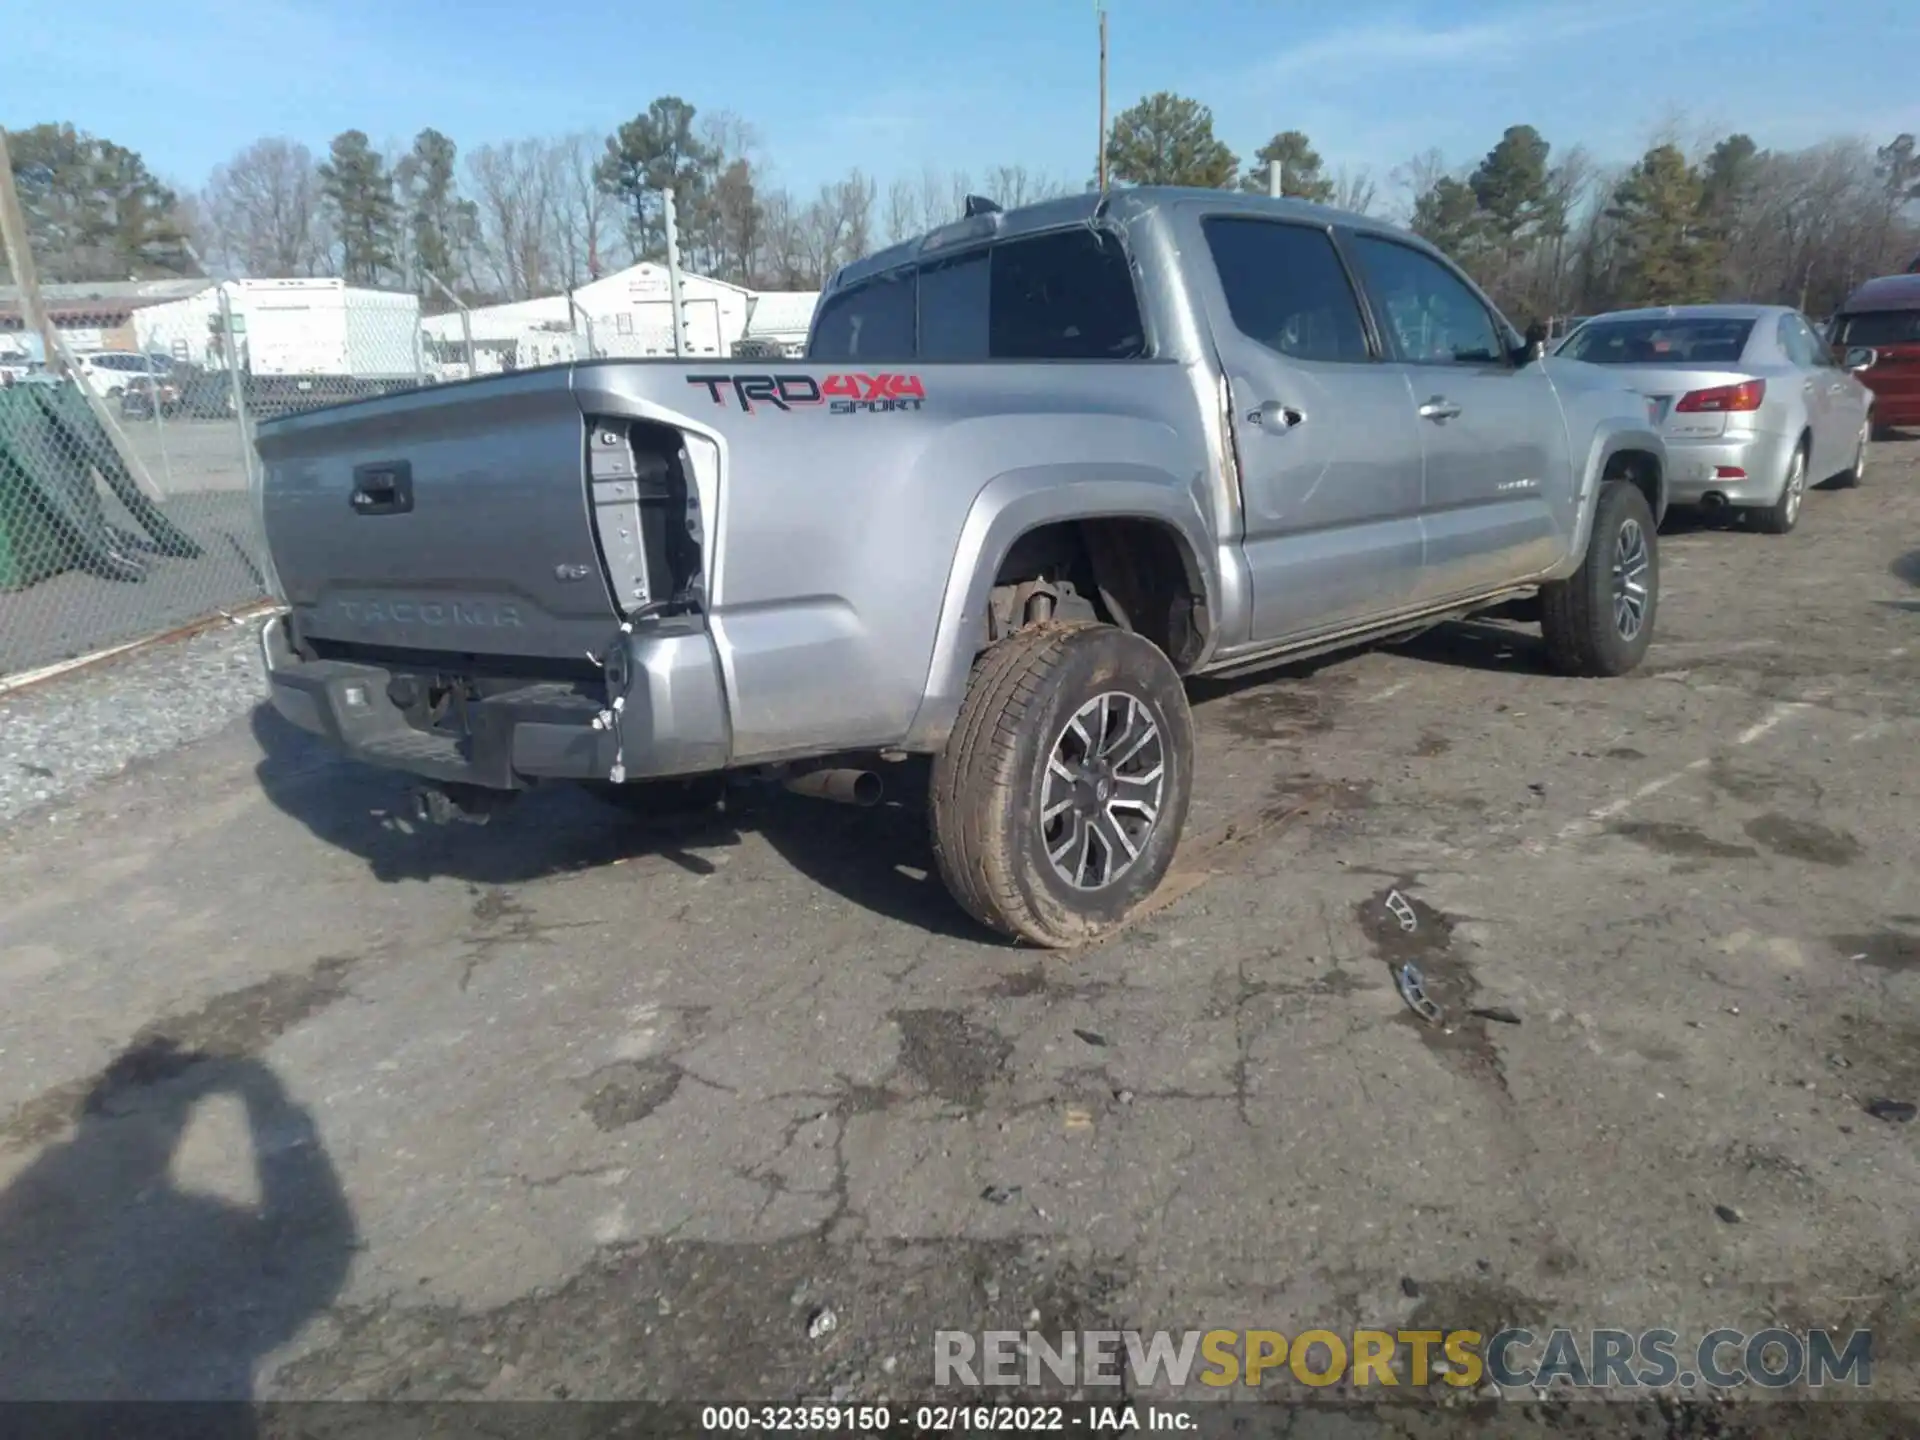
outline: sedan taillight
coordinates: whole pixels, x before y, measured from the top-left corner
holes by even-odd
[[[1763,380],[1754,379],[1727,386],[1716,387],[1689,392],[1683,396],[1675,406],[1676,413],[1714,413],[1751,412],[1759,410],[1764,399],[1766,386]]]

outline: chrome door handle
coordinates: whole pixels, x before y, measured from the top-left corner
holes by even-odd
[[[1249,412],[1246,417],[1247,423],[1280,433],[1290,430],[1303,423],[1307,416],[1301,411],[1270,401]]]
[[[1460,407],[1442,397],[1437,396],[1420,406],[1418,412],[1421,417],[1438,421],[1456,418],[1462,413]]]

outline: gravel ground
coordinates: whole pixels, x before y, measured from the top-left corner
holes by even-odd
[[[55,824],[62,818],[58,804],[123,771],[132,763],[161,755],[216,732],[251,712],[263,693],[255,623],[241,625],[226,624],[190,638],[0,696],[0,830],[40,818]]]
[[[1920,1100],[1920,439],[1876,446],[1864,489],[1810,494],[1800,531],[1782,538],[1680,521],[1664,539],[1659,645],[1635,676],[1594,684],[1546,674],[1531,631],[1485,623],[1195,693],[1199,794],[1167,906],[1093,952],[1042,956],[996,944],[965,922],[935,880],[911,766],[874,812],[749,793],[695,824],[645,824],[563,791],[532,796],[488,825],[418,833],[406,818],[405,779],[344,764],[264,711],[59,802],[60,819],[0,838],[0,1393],[304,1398],[927,1397],[936,1328],[1497,1328],[1865,1326],[1875,1333],[1875,1397],[1920,1401],[1920,1126],[1872,1102]],[[1920,1416],[1828,1404],[1817,1426],[1741,1406],[1641,1413],[1631,1434],[1915,1434]],[[35,722],[83,712],[105,726],[144,693],[180,703],[177,664],[83,676]],[[191,711],[207,727],[255,686],[238,643],[205,659],[219,701]],[[1392,982],[1401,962],[1418,962],[1447,1023],[1421,1026]],[[1603,1433],[1565,1412],[1508,1433]],[[1440,1434],[1400,1420],[1336,1433]]]

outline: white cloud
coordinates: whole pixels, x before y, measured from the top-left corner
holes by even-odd
[[[1610,5],[1603,7],[1544,6],[1506,12],[1495,17],[1455,25],[1425,26],[1410,18],[1402,21],[1380,20],[1310,36],[1259,67],[1254,79],[1261,83],[1301,77],[1350,81],[1361,75],[1428,66],[1487,67],[1525,58],[1548,48],[1594,34],[1652,22],[1660,12],[1651,6]]]

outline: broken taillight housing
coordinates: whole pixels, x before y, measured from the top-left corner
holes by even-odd
[[[1674,408],[1676,413],[1737,413],[1758,411],[1763,403],[1766,387],[1764,380],[1752,379],[1732,385],[1708,388],[1689,392],[1681,398]]]

